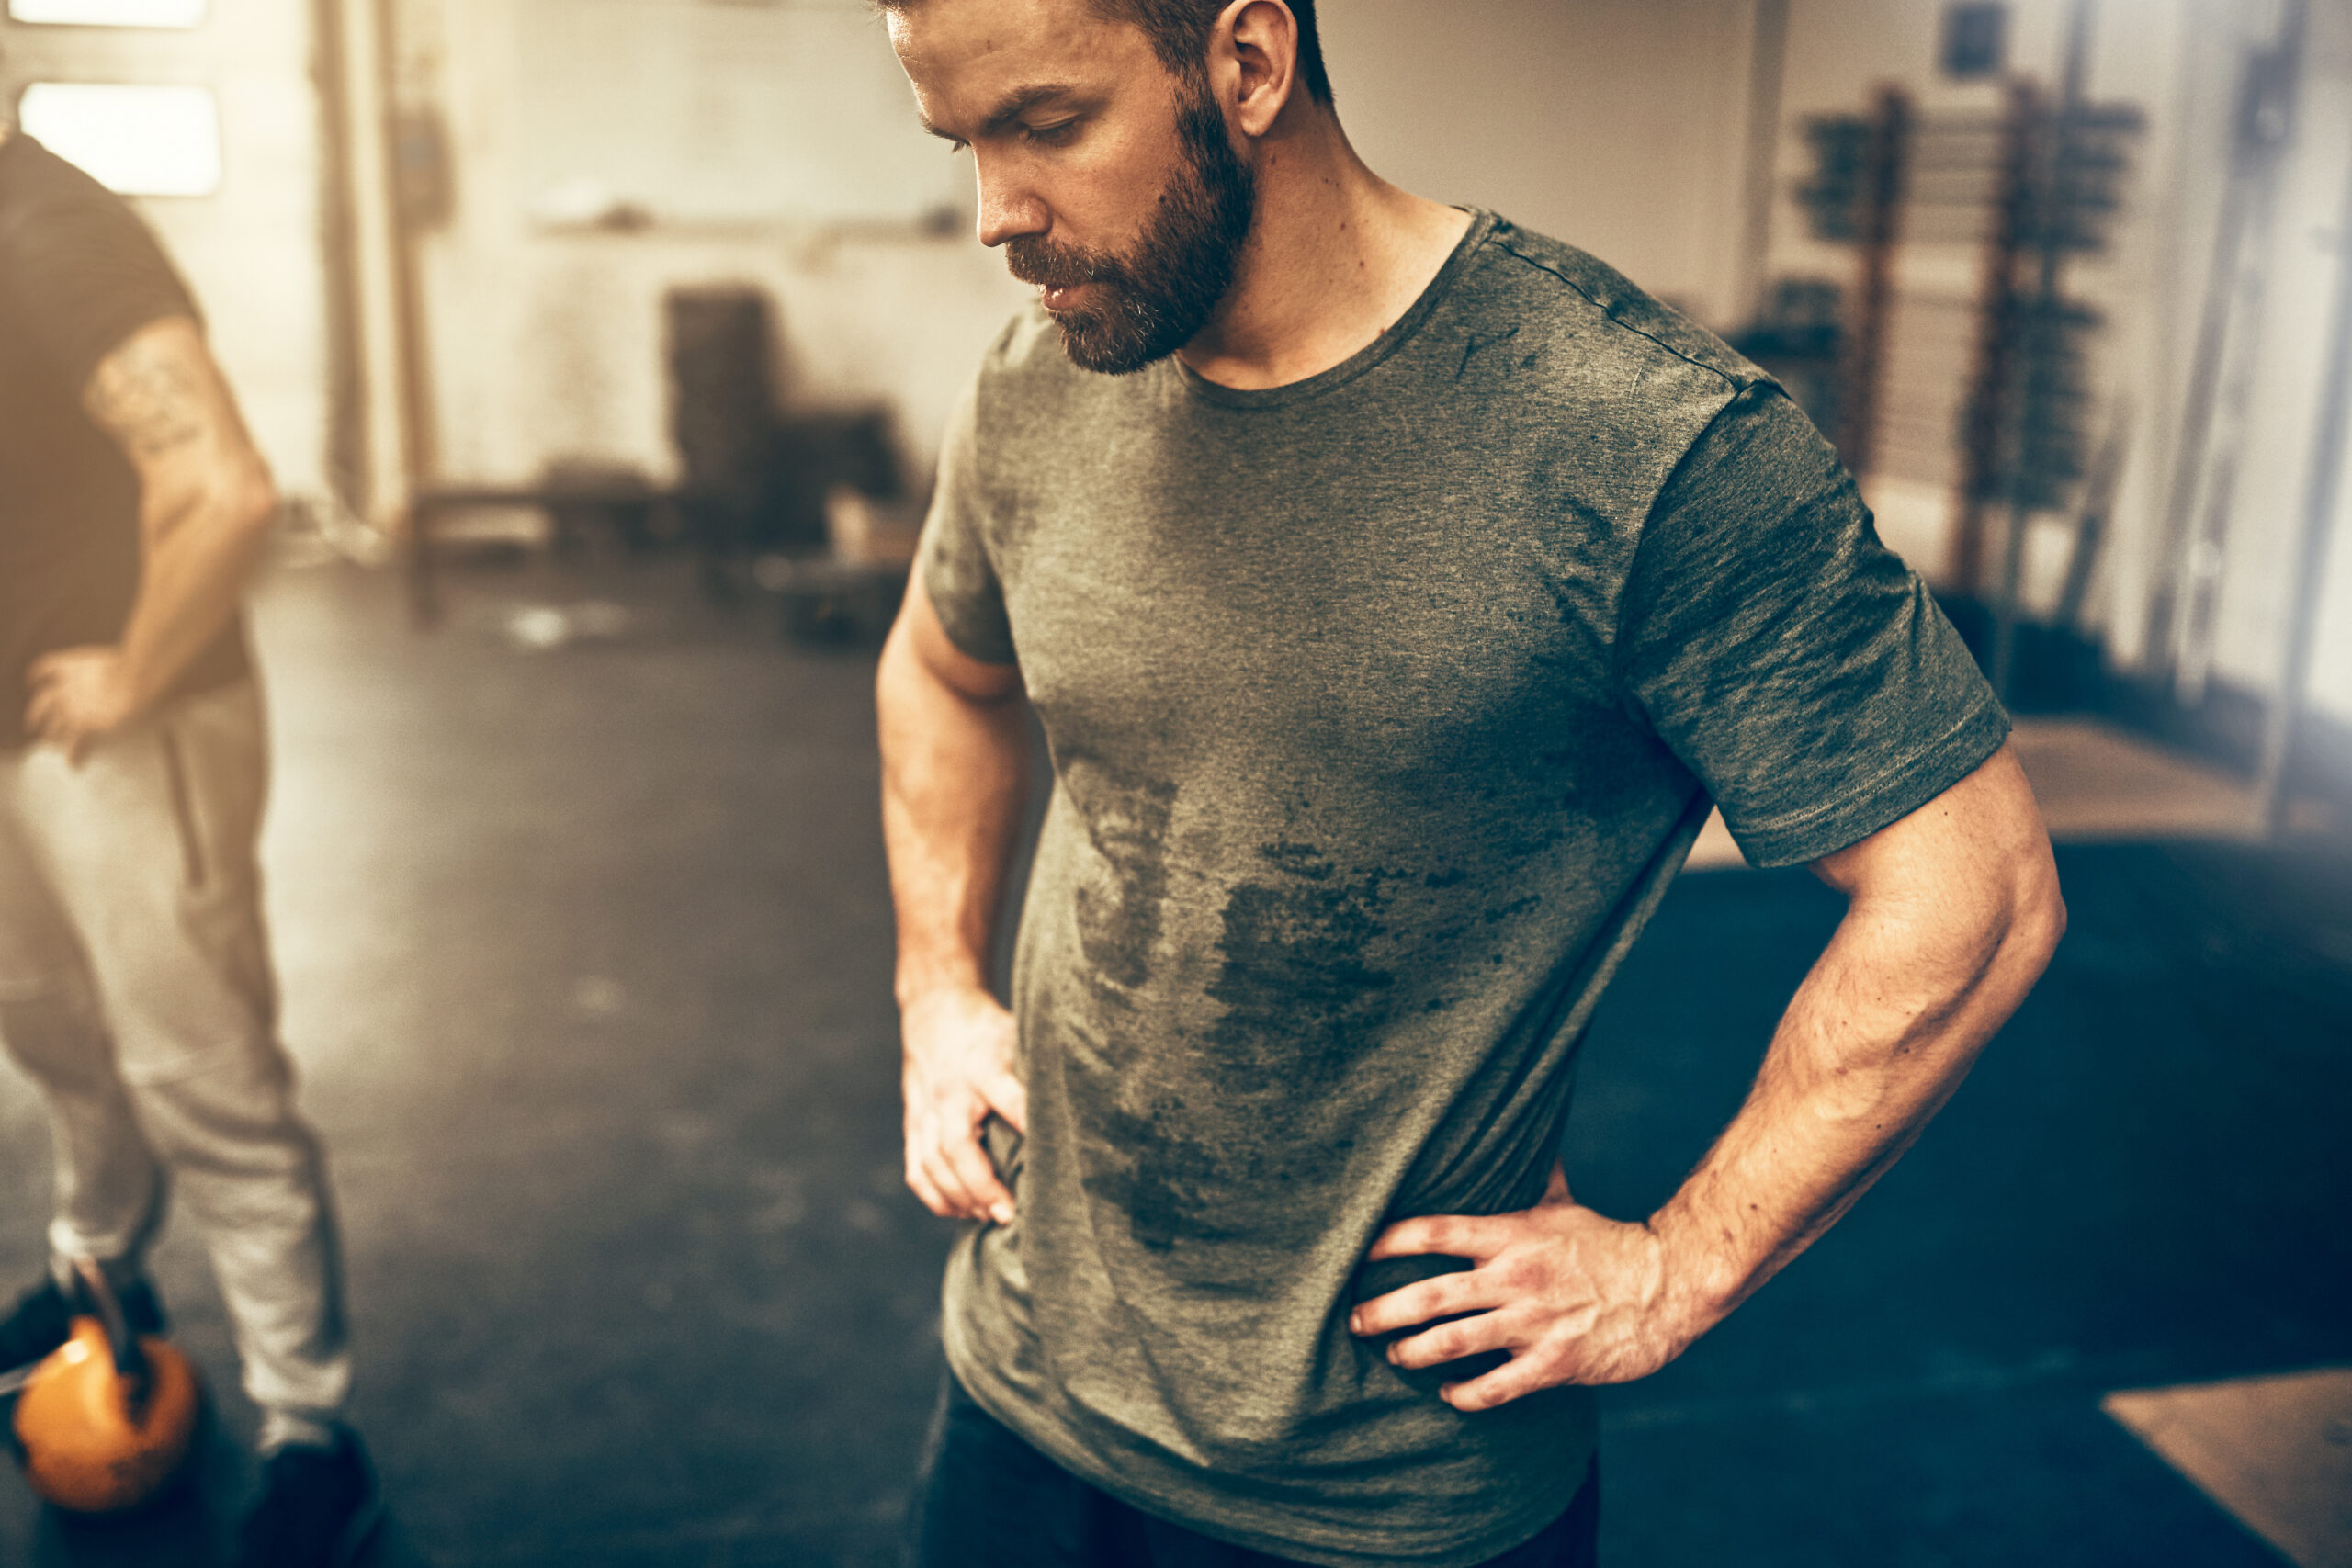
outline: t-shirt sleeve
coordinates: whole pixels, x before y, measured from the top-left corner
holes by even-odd
[[[1925,804],[1981,765],[2007,737],[2008,720],[1964,646],[1916,573],[1880,542],[1855,485],[1811,423],[1777,388],[1762,383],[1738,393],[1695,442],[1657,498],[1632,565],[1620,611],[1616,666],[1626,694],[1659,737],[1708,788],[1748,860],[1763,866],[1806,863],[1847,847]]]
[[[28,200],[0,226],[0,277],[5,277],[10,303],[40,352],[69,388],[84,388],[99,364],[141,328],[164,318],[198,314],[187,289],[147,226],[123,200],[77,168],[52,158],[39,173]]]
[[[947,637],[962,652],[992,665],[1017,663],[1017,656],[998,572],[989,552],[987,535],[989,507],[979,472],[977,427],[978,383],[966,393],[948,426],[943,445],[936,486],[918,551],[917,570]]]

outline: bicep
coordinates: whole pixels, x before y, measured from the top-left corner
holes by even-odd
[[[83,404],[92,419],[115,440],[131,464],[150,498],[229,490],[241,497],[267,488],[266,473],[238,413],[233,398],[193,319],[175,314],[140,327],[98,362],[85,387]]]
[[[2005,741],[1984,762],[1928,802],[1853,844],[1812,862],[1815,873],[1861,908],[1910,928],[1924,939],[2000,944],[2018,926],[2064,925],[2049,840],[2032,791],[2011,742]]]
[[[908,591],[890,638],[895,660],[905,671],[931,680],[968,702],[991,705],[1018,695],[1023,687],[1018,664],[988,662],[967,654],[950,637],[929,594],[921,569],[910,574]]]

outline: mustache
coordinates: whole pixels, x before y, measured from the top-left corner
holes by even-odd
[[[1117,283],[1124,279],[1124,270],[1115,260],[1096,251],[1059,248],[1041,235],[1020,236],[1005,243],[1006,264],[1012,276],[1024,284],[1049,288],[1064,288],[1094,282]]]

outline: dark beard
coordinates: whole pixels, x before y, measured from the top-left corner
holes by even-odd
[[[1114,375],[1131,374],[1172,355],[1198,334],[1231,288],[1254,215],[1254,175],[1232,150],[1223,117],[1204,84],[1197,84],[1177,118],[1182,158],[1159,195],[1157,210],[1131,255],[1054,245],[1044,236],[1022,236],[1006,243],[1008,269],[1023,282],[1052,288],[1093,283],[1102,302],[1054,315],[1067,356],[1083,369]]]

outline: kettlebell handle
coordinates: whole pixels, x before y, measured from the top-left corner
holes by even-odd
[[[97,1260],[84,1256],[74,1259],[75,1273],[96,1314],[109,1347],[118,1374],[137,1389],[144,1389],[150,1375],[148,1360],[135,1333],[130,1328],[119,1301]]]

